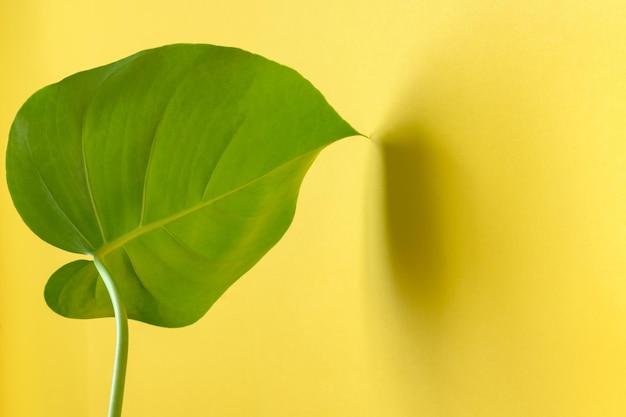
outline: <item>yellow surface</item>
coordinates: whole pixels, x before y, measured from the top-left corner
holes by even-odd
[[[302,2],[282,0],[64,1],[24,0],[0,3],[1,59],[0,140],[4,151],[8,129],[18,107],[33,91],[74,72],[109,62],[145,48],[176,42],[202,42],[244,47],[297,69],[315,84],[346,119],[378,143],[354,137],[327,148],[306,178],[294,226],[277,247],[221,299],[203,320],[187,329],[169,330],[133,323],[125,416],[316,417],[625,416],[626,406],[626,3],[621,0],[463,1],[318,0]],[[4,179],[0,183],[0,416],[106,416],[114,334],[112,320],[74,321],[55,316],[45,305],[41,292],[49,274],[72,256],[44,244],[27,230],[11,206]]]

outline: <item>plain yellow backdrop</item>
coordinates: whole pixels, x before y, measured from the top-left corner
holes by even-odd
[[[124,416],[317,417],[626,416],[626,24],[626,3],[617,0],[571,1],[404,0],[331,1],[243,0],[62,1],[24,0],[0,3],[1,58],[0,142],[4,153],[10,122],[21,104],[37,89],[78,71],[116,60],[142,49],[177,42],[203,42],[244,48],[295,68],[316,85],[344,118],[373,140],[352,137],[325,149],[305,180],[294,225],[280,243],[261,262],[232,287],[198,324],[170,331],[133,322]],[[45,305],[41,292],[49,274],[74,257],[44,244],[25,227],[12,207],[3,176],[0,187],[0,416],[106,416],[114,338],[113,320],[77,321],[55,316]]]

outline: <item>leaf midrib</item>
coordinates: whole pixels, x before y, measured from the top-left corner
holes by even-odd
[[[98,249],[94,251],[93,256],[101,259],[110,253],[136,238],[159,228],[163,226],[204,208],[245,188],[265,178],[285,166],[309,155],[318,153],[327,145],[323,145],[312,150],[304,153],[280,165],[260,176],[231,190],[206,201],[202,201],[186,209],[161,219],[137,228],[126,234],[106,243]]]

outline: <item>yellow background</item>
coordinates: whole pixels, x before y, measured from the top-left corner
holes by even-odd
[[[9,126],[20,105],[37,89],[77,71],[113,61],[145,48],[178,42],[200,42],[242,47],[297,69],[317,86],[344,118],[375,141],[351,137],[325,150],[305,180],[294,225],[275,249],[233,287],[199,323],[172,331],[133,323],[124,416],[314,417],[625,416],[626,404],[626,1],[356,0],[247,0],[171,0],[131,1],[25,0],[0,2],[0,139],[4,153]],[[3,177],[0,183],[0,416],[106,416],[114,337],[113,320],[77,321],[58,317],[46,308],[41,291],[49,275],[72,256],[41,243],[22,223],[11,204]]]

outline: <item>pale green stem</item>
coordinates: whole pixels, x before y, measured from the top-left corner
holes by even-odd
[[[116,324],[116,350],[110,397],[108,417],[121,417],[128,353],[128,320],[125,308],[115,283],[106,269],[99,259],[94,256],[94,263],[106,287],[112,302]]]

